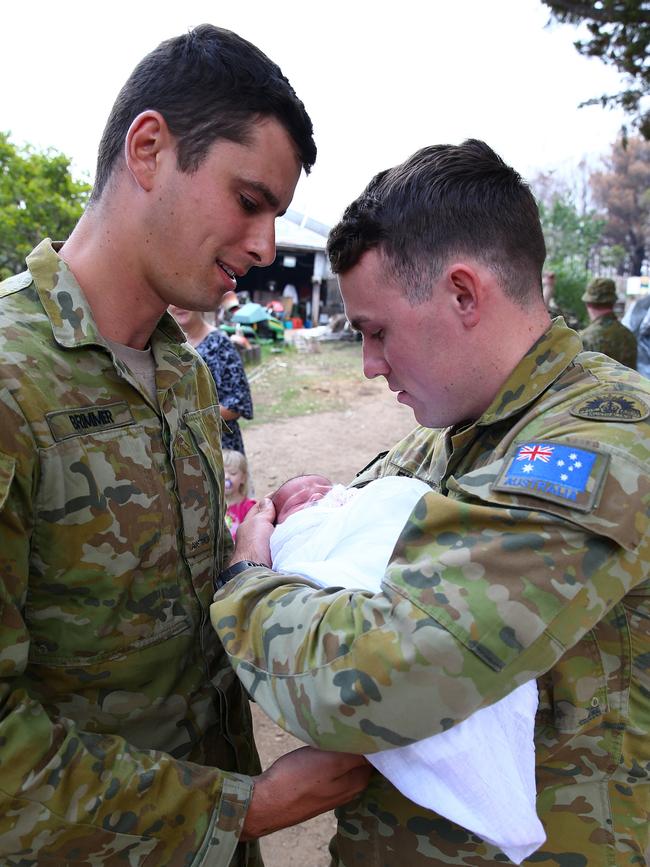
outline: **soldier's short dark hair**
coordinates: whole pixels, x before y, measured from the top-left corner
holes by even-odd
[[[479,259],[495,273],[507,295],[523,304],[535,291],[541,293],[541,276],[546,250],[536,202],[529,187],[515,170],[509,166],[484,142],[471,138],[460,145],[444,144],[422,148],[403,163],[376,175],[363,192],[346,210],[341,220],[331,231],[328,242],[328,252],[333,271],[340,274],[350,270],[367,250],[376,248],[384,255],[387,265],[404,286],[407,295],[413,303],[430,297],[432,286],[451,257],[464,254]]]
[[[192,172],[198,168],[213,143],[219,138],[242,144],[247,143],[253,122],[263,118],[274,118],[282,124],[295,143],[304,169],[308,173],[317,158],[312,123],[303,105],[279,67],[254,45],[232,32],[206,23],[183,35],[164,41],[138,64],[118,95],[109,117],[99,146],[96,177],[91,200],[98,200],[114,168],[122,156],[125,138],[132,121],[144,110],[155,110],[161,113],[177,142],[177,164],[182,172]]]

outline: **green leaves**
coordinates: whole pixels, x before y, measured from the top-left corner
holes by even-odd
[[[623,76],[627,87],[619,93],[597,97],[581,104],[586,105],[600,102],[604,106],[619,106],[632,117],[634,125],[645,139],[650,140],[650,113],[642,102],[650,93],[650,65],[647,60],[650,43],[650,3],[646,0],[596,0],[590,3],[583,0],[541,0],[551,11],[552,18],[560,22],[575,25],[585,24],[590,35],[588,39],[579,39],[573,44],[583,56],[600,58],[603,62],[616,68]]]
[[[593,267],[594,256],[601,246],[606,220],[600,217],[592,210],[579,211],[571,192],[558,192],[547,202],[539,201],[540,216],[547,248],[547,259],[546,270],[555,272],[556,282],[555,299],[560,308],[571,313],[580,321],[584,320],[585,309],[581,298]]]
[[[549,261],[555,264],[564,263],[587,270],[592,253],[601,240],[606,221],[598,216],[593,210],[580,213],[569,195],[563,195],[553,199],[549,205],[540,202],[540,211],[547,248]]]
[[[68,157],[52,149],[41,153],[30,147],[19,148],[9,140],[9,134],[0,132],[0,280],[25,269],[25,257],[45,236],[56,240],[65,240],[83,212],[91,187],[89,183],[73,179],[70,173],[70,161]]]

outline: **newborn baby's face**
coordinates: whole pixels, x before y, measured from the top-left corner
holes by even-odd
[[[331,482],[324,477],[316,475],[298,477],[290,480],[280,487],[272,497],[276,510],[276,525],[281,523],[294,513],[322,499],[332,488]]]

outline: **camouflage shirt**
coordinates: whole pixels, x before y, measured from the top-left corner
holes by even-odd
[[[547,306],[549,314],[552,318],[562,317],[568,327],[574,330],[579,330],[581,326],[580,320],[578,318],[574,313],[558,304],[554,298],[552,298]]]
[[[558,320],[524,357],[477,422],[437,432],[419,427],[358,478],[356,485],[386,474],[404,474],[426,480],[433,490],[418,503],[397,542],[379,595],[310,587],[302,580],[255,567],[221,590],[210,615],[243,682],[268,714],[299,738],[326,748],[367,753],[405,744],[446,729],[530,679],[537,678],[540,700],[536,726],[538,809],[548,841],[524,863],[578,867],[628,867],[645,863],[650,799],[650,423],[650,381],[600,355],[581,353],[579,337]],[[338,833],[332,844],[333,863],[345,867],[430,867],[435,864],[498,865],[506,856],[464,829],[406,800],[378,773],[360,798],[339,810]]]
[[[582,340],[584,349],[589,351],[600,352],[633,369],[637,367],[637,342],[635,336],[630,330],[620,323],[613,311],[597,318],[586,328],[579,332]]]
[[[71,272],[46,240],[27,259],[29,270],[0,284],[0,857],[1,865],[230,865],[259,864],[256,846],[237,845],[251,790],[250,774],[258,771],[247,700],[208,621],[213,581],[231,542],[224,532],[219,410],[212,378],[171,317],[165,314],[150,340],[156,368],[157,401],[152,400],[100,337],[86,300]]]

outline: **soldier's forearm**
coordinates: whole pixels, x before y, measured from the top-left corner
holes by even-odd
[[[150,856],[153,863],[167,864],[182,856],[190,861],[204,848],[212,852],[210,864],[228,867],[244,821],[252,786],[250,778],[177,760],[161,752],[134,750],[121,737],[81,732],[69,720],[51,721],[43,709],[21,692],[8,693],[5,681],[0,736],[3,744],[0,770],[0,860],[9,855],[35,853],[39,859],[48,856],[53,863],[68,864],[72,850],[82,845],[89,854],[110,850],[139,862]]]
[[[598,562],[594,561],[595,537],[570,524],[531,512],[488,508],[472,515],[474,524],[463,538],[450,528],[467,526],[468,505],[440,497],[433,517],[404,533],[384,582],[383,592],[374,596],[346,591],[314,590],[298,578],[266,572],[249,579],[238,577],[218,594],[211,610],[212,620],[241,680],[263,709],[281,725],[306,742],[327,748],[369,753],[426,737],[462,720],[483,705],[497,701],[521,683],[550,669],[567,648],[575,644],[642,575],[639,564],[620,569],[624,553],[613,541],[598,539]],[[557,575],[572,578],[549,586],[546,580],[551,563]]]

